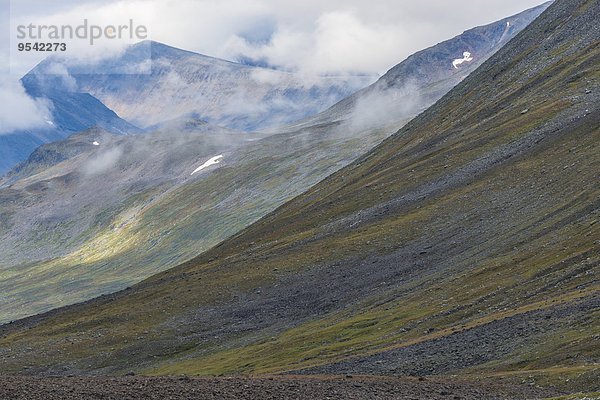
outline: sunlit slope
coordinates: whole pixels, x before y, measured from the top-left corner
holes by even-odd
[[[90,150],[94,136],[86,132],[85,152],[50,166],[45,159],[62,158],[51,145],[39,152],[42,162],[24,165],[24,176],[9,187],[0,190],[0,316],[0,322],[6,322],[123,289],[148,277],[192,258],[242,229],[358,157],[385,138],[389,131],[381,130],[346,131],[331,125],[269,137],[231,133],[204,133],[184,134],[172,131],[133,138],[99,140],[101,145]],[[88,165],[115,155],[115,163],[99,173],[87,174]],[[193,170],[219,153],[224,155],[221,162],[192,175]],[[63,143],[65,152],[77,150],[73,143]]]
[[[596,1],[559,0],[528,28],[444,98],[374,150],[227,241],[194,260],[119,293],[3,327],[0,360],[3,370],[60,373],[117,373],[132,370],[161,374],[182,373],[210,374],[280,372],[288,371],[383,374],[504,373],[510,371],[570,378],[574,387],[590,389],[597,382],[599,307],[600,217],[598,81],[600,77],[597,21],[600,16]]]

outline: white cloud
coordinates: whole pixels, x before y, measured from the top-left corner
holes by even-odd
[[[321,14],[315,22],[314,30],[304,32],[282,29],[274,33],[270,42],[259,46],[254,45],[238,36],[231,39],[226,48],[230,58],[240,54],[259,59],[266,59],[269,63],[290,69],[319,74],[334,74],[342,72],[379,73],[398,62],[398,51],[406,34],[400,26],[390,25],[383,25],[370,26],[353,11],[334,11]]]
[[[66,67],[60,63],[54,62],[49,64],[44,71],[47,74],[55,75],[56,76],[60,76],[62,83],[63,87],[69,91],[73,92],[77,90],[77,83],[75,79],[69,73]]]
[[[360,97],[355,105],[349,121],[350,125],[354,128],[353,131],[359,131],[376,127],[382,127],[390,123],[397,123],[398,121],[394,119],[398,116],[404,116],[415,115],[423,106],[424,101],[420,96],[419,86],[417,82],[406,82],[401,88],[395,88],[382,91],[372,92]]]
[[[55,21],[79,23],[83,16],[97,23],[119,23],[130,18],[149,25],[152,39],[174,46],[226,59],[249,58],[296,70],[323,73],[345,73],[349,72],[382,73],[414,52],[459,34],[466,29],[491,22],[540,4],[542,0],[405,0],[400,2],[396,0],[307,0],[303,1],[261,0],[116,0],[100,3],[95,0],[61,2],[52,8],[55,2],[24,0],[15,3],[20,5],[13,19],[21,21],[37,21],[33,14],[45,13]],[[107,49],[97,45],[97,53],[106,54]],[[84,45],[76,51],[85,53]]]
[[[175,3],[162,0],[152,0],[157,16],[152,26],[153,39],[198,52],[227,59],[247,57],[290,69],[313,73],[341,73],[356,72],[381,74],[413,53],[459,34],[472,27],[492,22],[540,4],[541,0],[458,0],[405,0],[401,2],[394,0],[307,0],[302,2],[274,0],[225,0],[218,2],[202,0],[180,0]],[[257,42],[246,33],[260,30],[267,41]]]
[[[50,104],[42,100],[36,100],[27,95],[23,87],[20,82],[9,77],[0,78],[0,109],[0,135],[10,133],[17,130],[23,130],[40,128],[49,126],[47,121],[51,121],[51,114],[49,110]]]
[[[106,172],[115,167],[123,155],[123,151],[120,147],[116,147],[103,152],[93,158],[86,163],[83,168],[83,171],[86,176],[98,175]]]

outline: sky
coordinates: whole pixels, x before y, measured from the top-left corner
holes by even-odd
[[[264,65],[307,74],[330,75],[359,74],[381,75],[414,52],[455,36],[472,27],[487,24],[540,4],[542,0],[275,0],[64,0],[58,2],[43,0],[0,0],[0,57],[4,59],[0,66],[0,100],[13,97],[21,109],[30,112],[44,106],[24,97],[17,80],[45,57],[44,53],[17,52],[16,25],[38,24],[81,25],[84,19],[100,26],[125,24],[130,20],[149,29],[148,38],[176,47],[224,59]],[[105,41],[92,46],[82,39],[69,44],[69,56],[93,59],[117,52],[126,45],[139,41],[134,39]],[[10,124],[6,123],[7,115],[0,114],[0,132]]]

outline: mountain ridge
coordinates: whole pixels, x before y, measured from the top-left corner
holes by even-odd
[[[357,103],[363,102],[368,105],[373,96],[387,96],[389,102],[379,118],[368,120],[373,125],[386,121],[385,114],[391,113],[394,108],[403,107],[402,100],[409,95],[416,95],[411,87],[413,82],[431,82],[432,86],[429,91],[420,95],[429,97],[431,102],[437,101],[450,89],[472,72],[545,10],[553,2],[550,1],[492,23],[469,29],[461,34],[410,55],[407,59],[393,67],[373,84],[360,90],[319,114],[293,124],[294,127],[302,127],[327,120],[348,119]],[[461,55],[465,51],[472,53],[472,61],[457,68],[452,66],[452,59]],[[419,109],[420,113],[426,109]]]

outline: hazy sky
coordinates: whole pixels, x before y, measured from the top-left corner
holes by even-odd
[[[66,0],[57,1],[35,0],[0,0],[0,100],[5,105],[0,111],[0,134],[16,129],[22,129],[44,124],[48,110],[46,105],[28,98],[18,80],[47,54],[17,52],[16,27],[22,24],[79,25],[87,18],[90,24],[106,26],[124,24],[131,19],[148,27],[151,39],[177,47],[229,60],[250,60],[285,69],[310,74],[342,74],[355,73],[381,75],[414,52],[455,36],[470,28],[496,21],[540,4],[542,0],[285,0]],[[84,40],[69,44],[69,56],[92,57],[110,55],[131,41],[106,41],[90,48]]]
[[[40,23],[44,21],[77,24],[84,18],[99,24],[118,24],[131,18],[148,26],[152,39],[178,47],[226,59],[250,58],[281,67],[319,73],[356,72],[381,74],[414,52],[457,35],[470,28],[495,21],[542,3],[541,0],[305,0],[107,0],[62,0],[58,2],[43,0],[13,0],[13,21]]]

